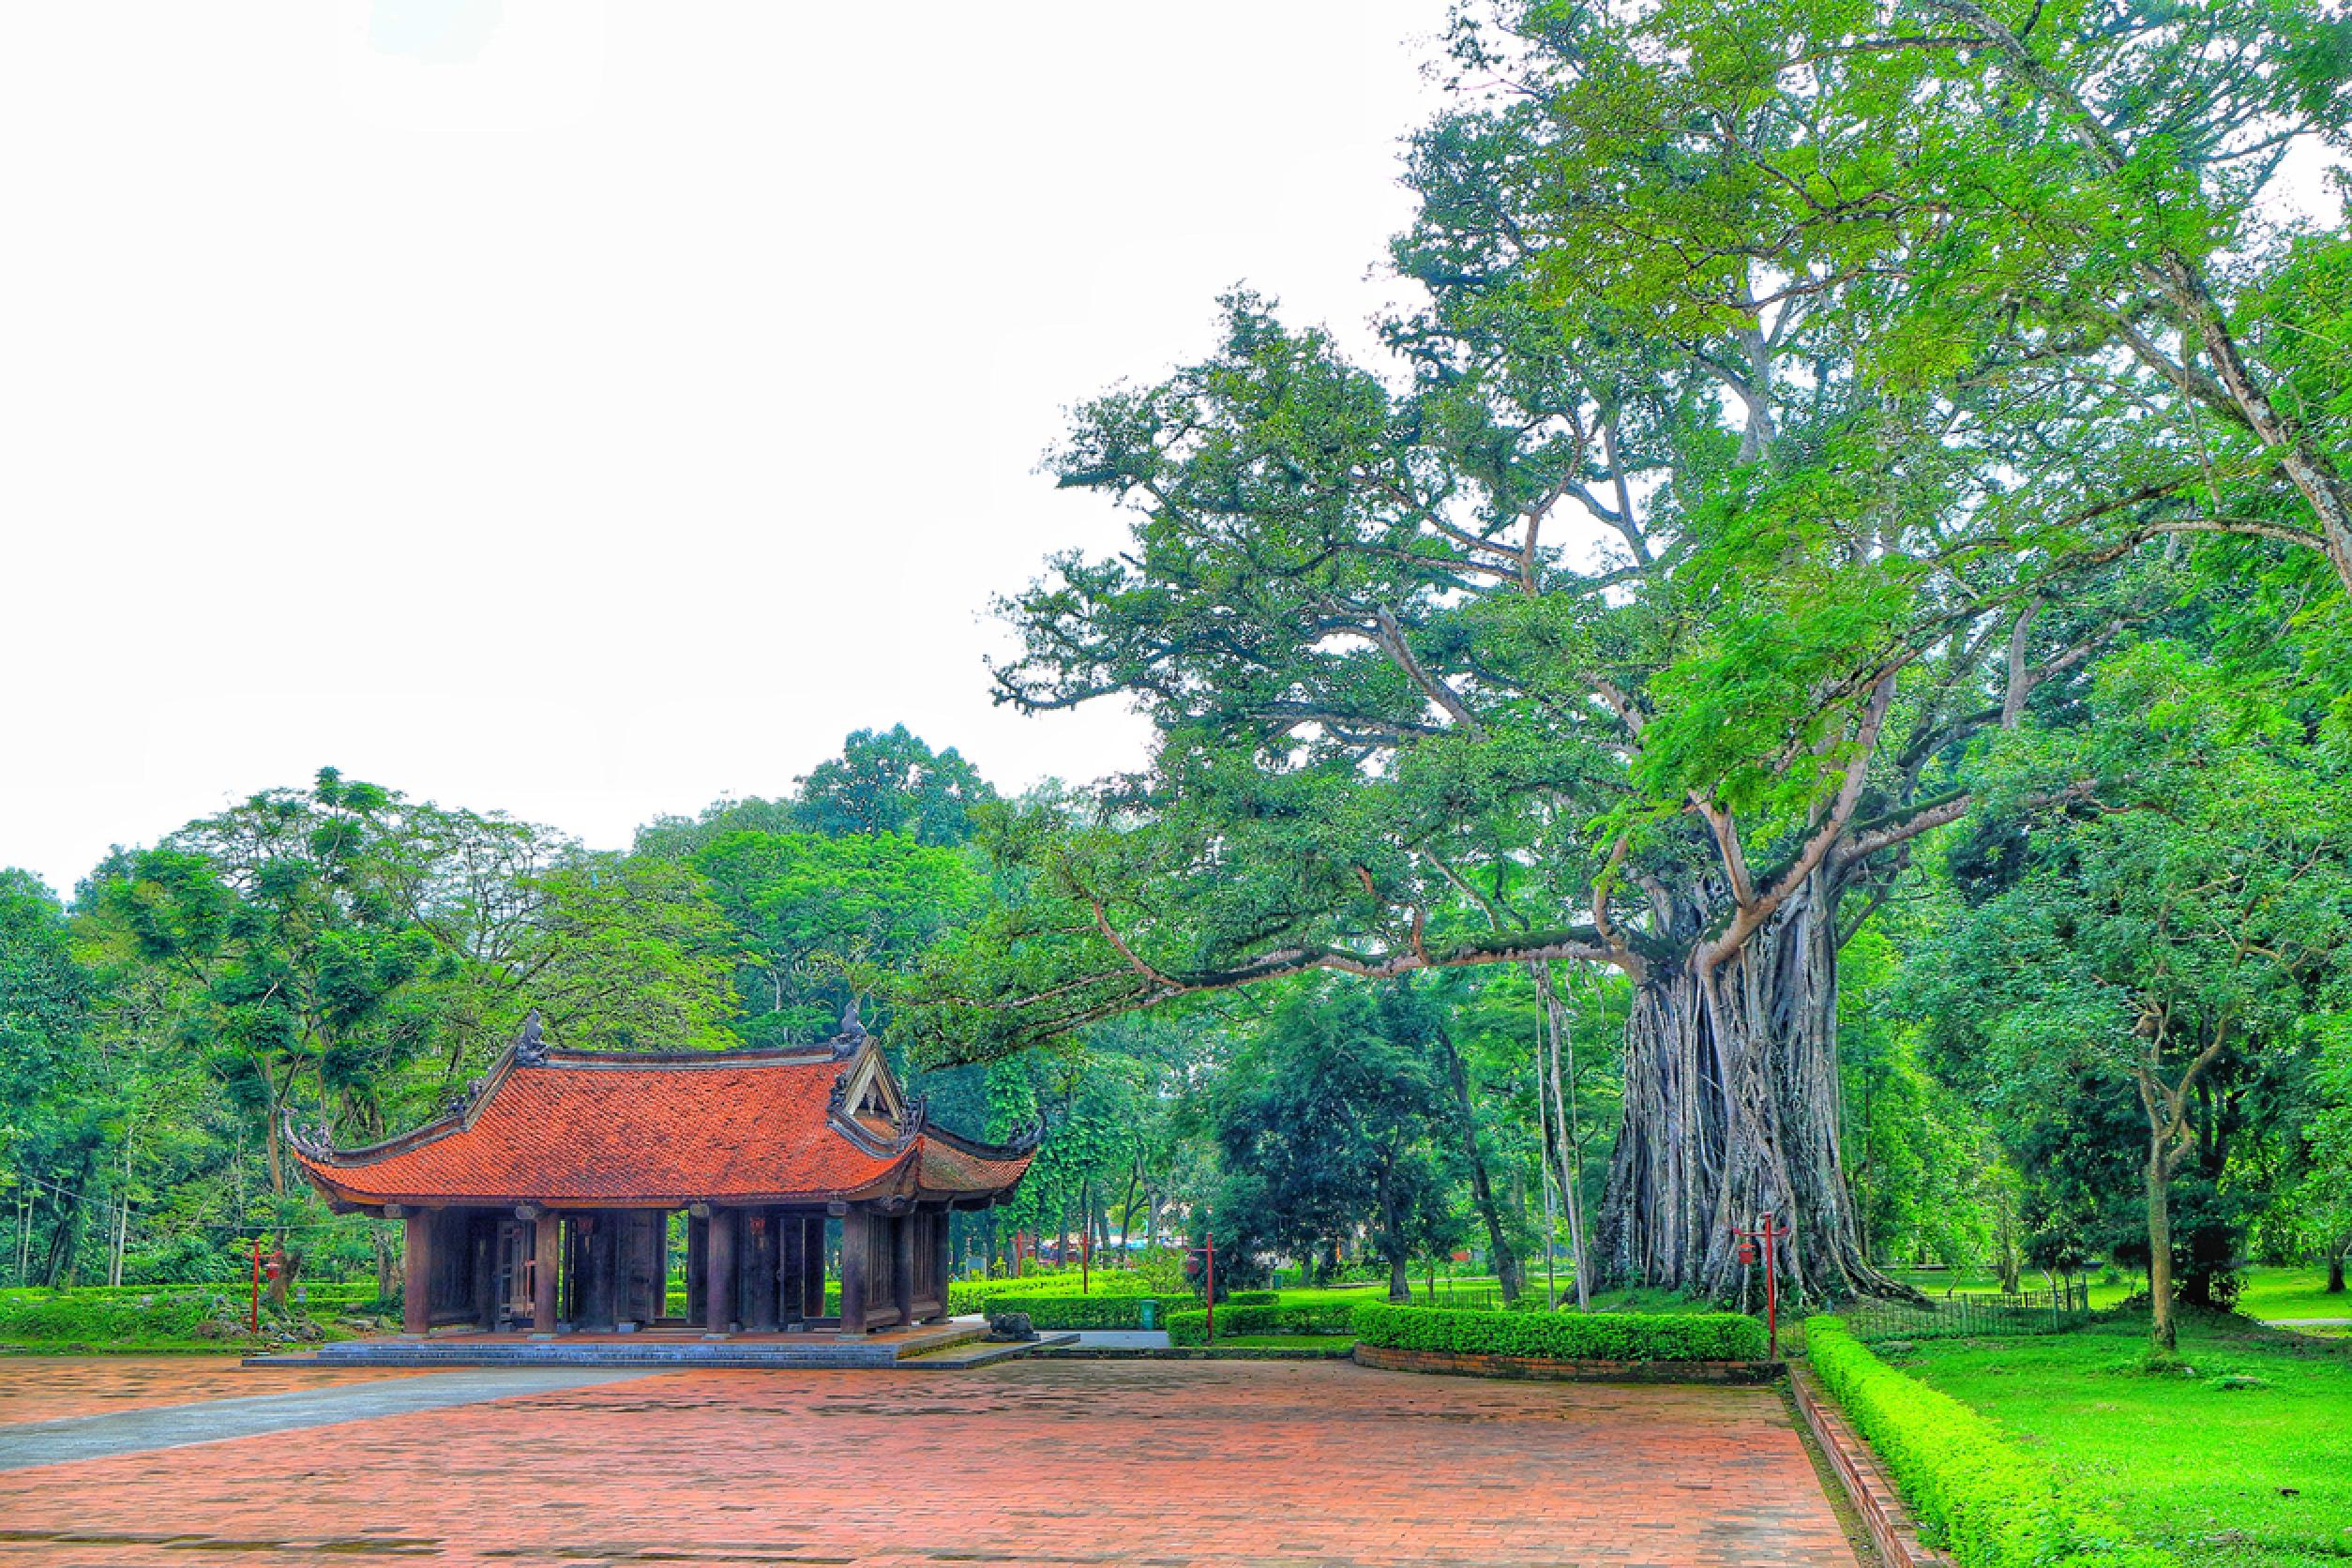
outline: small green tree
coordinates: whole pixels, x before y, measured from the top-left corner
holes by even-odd
[[[1392,1299],[1410,1296],[1409,1262],[1436,1241],[1455,1237],[1453,1166],[1440,1153],[1448,1110],[1444,1093],[1431,1071],[1426,1005],[1392,988],[1376,997],[1360,988],[1300,988],[1279,1002],[1227,1072],[1213,1123],[1226,1175],[1214,1206],[1221,1274],[1229,1267],[1236,1279],[1257,1276],[1268,1257],[1289,1254],[1318,1266],[1360,1230],[1368,1230],[1374,1249],[1388,1266]]]

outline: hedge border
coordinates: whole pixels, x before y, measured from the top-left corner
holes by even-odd
[[[1545,1314],[1442,1309],[1367,1304],[1352,1308],[1351,1327],[1360,1343],[1380,1349],[1443,1355],[1507,1358],[1530,1361],[1634,1363],[1763,1363],[1769,1351],[1764,1324],[1739,1314]]]
[[[1815,1316],[1804,1323],[1810,1368],[1877,1456],[1916,1517],[1927,1545],[1946,1550],[1962,1568],[2179,1568],[2172,1554],[2125,1539],[2118,1528],[2095,1517],[2064,1495],[2051,1468],[2017,1446],[1989,1418],[1880,1361],[1834,1317]]]
[[[1238,1292],[1235,1301],[1220,1304],[1216,1316],[1219,1336],[1279,1334],[1350,1335],[1353,1304],[1302,1304],[1287,1305],[1240,1301]],[[1164,1321],[1173,1348],[1206,1345],[1209,1315],[1204,1309],[1171,1311]]]

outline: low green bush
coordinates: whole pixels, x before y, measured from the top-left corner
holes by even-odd
[[[27,1292],[0,1299],[0,1341],[32,1344],[132,1345],[160,1341],[230,1338],[241,1334],[248,1303],[222,1291],[198,1288],[174,1291],[159,1289],[142,1292],[95,1291]],[[264,1305],[265,1323],[276,1316]]]
[[[1065,1274],[1032,1274],[1018,1278],[999,1277],[950,1281],[950,1312],[964,1313],[984,1311],[991,1301],[1007,1296],[1026,1298],[1070,1295],[1141,1297],[1152,1293],[1135,1271],[1097,1270],[1082,1280],[1079,1271],[1073,1270]]]
[[[1347,1304],[1282,1304],[1242,1303],[1239,1291],[1232,1302],[1219,1304],[1214,1317],[1219,1338],[1266,1334],[1349,1334],[1354,1307]],[[1171,1311],[1164,1320],[1172,1345],[1180,1347],[1205,1345],[1210,1316],[1204,1309]]]
[[[1038,1296],[999,1296],[988,1301],[982,1309],[991,1315],[1015,1312],[1028,1314],[1033,1327],[1043,1330],[1131,1330],[1142,1328],[1143,1303],[1155,1303],[1155,1317],[1163,1321],[1169,1311],[1191,1305],[1189,1298],[1168,1299],[1131,1294],[1054,1294]]]
[[[2063,1496],[2049,1467],[2016,1445],[1983,1415],[1883,1363],[1833,1317],[1817,1315],[1804,1322],[1808,1361],[1855,1429],[1873,1447],[1915,1514],[1924,1535],[1967,1568],[2177,1568],[2170,1554],[2118,1539],[2118,1530],[2091,1517]]]
[[[1727,1313],[1660,1314],[1530,1314],[1366,1304],[1354,1307],[1351,1327],[1360,1342],[1379,1348],[1563,1361],[1592,1360],[1626,1362],[1691,1361],[1761,1361],[1768,1351],[1765,1326],[1752,1318]]]

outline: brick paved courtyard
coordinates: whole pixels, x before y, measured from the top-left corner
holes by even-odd
[[[0,1473],[0,1563],[171,1565],[429,1559],[437,1563],[1152,1564],[1571,1564],[1605,1568],[1854,1568],[1854,1561],[1776,1393],[1742,1389],[1537,1385],[1374,1372],[1337,1363],[1104,1364],[1028,1362],[965,1373],[682,1371]],[[0,1424],[53,1417],[60,1365],[0,1363]],[[170,1397],[171,1368],[120,1367],[143,1407]],[[225,1368],[196,1363],[180,1373],[189,1401],[222,1398]],[[103,1397],[107,1364],[80,1363],[69,1373],[77,1410]]]

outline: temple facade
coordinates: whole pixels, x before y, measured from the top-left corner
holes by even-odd
[[[923,1101],[909,1101],[852,1011],[835,1041],[805,1048],[662,1054],[563,1050],[543,1040],[535,1012],[516,1043],[437,1120],[373,1147],[344,1150],[289,1127],[287,1139],[307,1175],[338,1211],[377,1213],[405,1225],[404,1330],[420,1334],[443,1325],[546,1334],[692,1326],[718,1334],[820,1329],[850,1335],[946,1319],[951,1211],[986,1208],[1008,1198],[1027,1168],[1036,1144],[983,1145],[930,1124]],[[673,1214],[685,1214],[686,1316],[670,1314]],[[839,1310],[827,1311],[827,1255],[838,1236]]]

